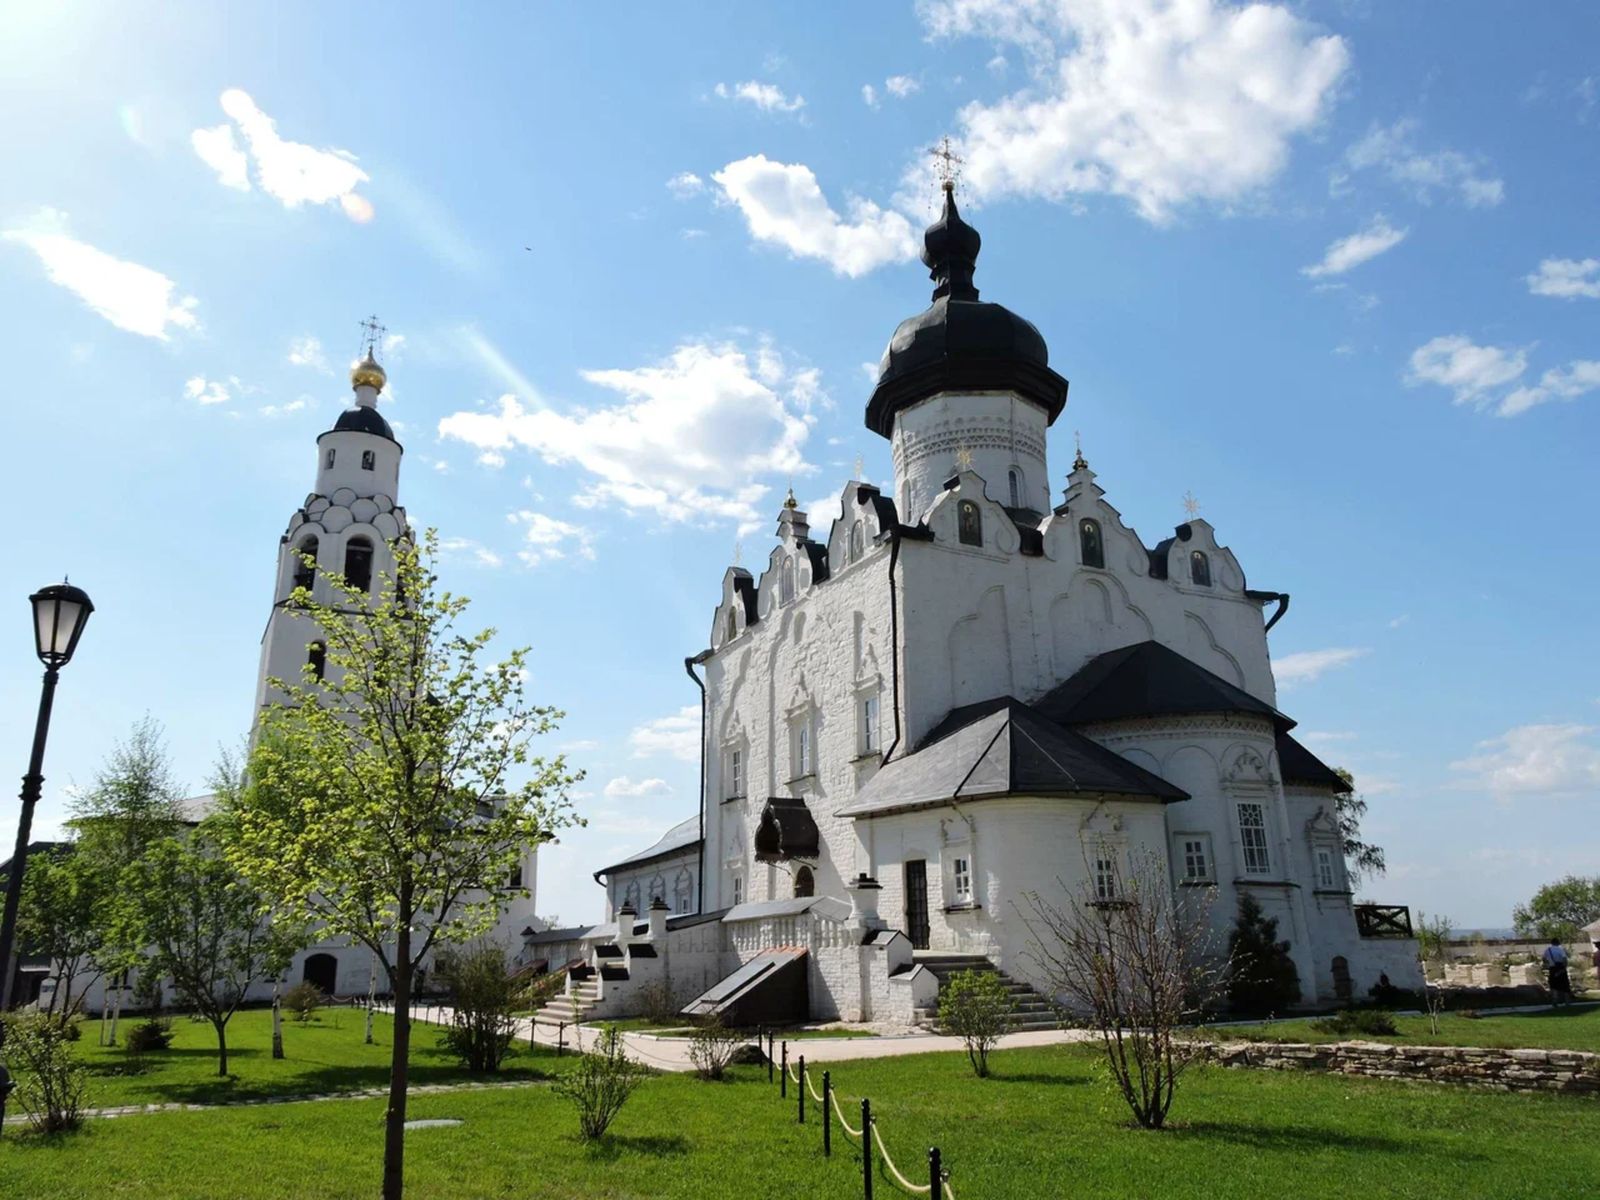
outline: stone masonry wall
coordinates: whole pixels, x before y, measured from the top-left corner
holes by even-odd
[[[1318,1070],[1357,1075],[1454,1083],[1505,1091],[1540,1091],[1600,1095],[1600,1054],[1576,1051],[1405,1045],[1355,1041],[1325,1044],[1255,1042],[1218,1044],[1210,1050],[1213,1060],[1230,1067]]]

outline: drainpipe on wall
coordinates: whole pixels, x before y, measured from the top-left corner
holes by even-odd
[[[920,540],[931,540],[931,534],[924,528],[897,524],[889,530],[891,550],[888,567],[888,576],[890,599],[892,702],[894,715],[894,740],[884,752],[883,763],[887,764],[901,741],[902,730],[900,696],[899,615],[896,569],[902,540],[907,536]]]
[[[707,698],[705,684],[695,671],[694,667],[709,658],[712,652],[708,649],[695,656],[686,657],[684,661],[685,670],[700,692],[700,776],[698,816],[699,842],[697,876],[697,913],[704,913],[705,833]]]

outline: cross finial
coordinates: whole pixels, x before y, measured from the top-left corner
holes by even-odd
[[[1198,516],[1200,512],[1200,504],[1191,491],[1186,491],[1185,495],[1183,499],[1183,505],[1187,516],[1191,521]]]
[[[963,441],[958,447],[955,454],[956,461],[960,470],[967,471],[971,469],[974,455]]]
[[[793,491],[792,483],[788,489],[787,495],[783,505],[784,508],[792,511],[798,509],[798,503]]]
[[[1081,432],[1074,430],[1076,455],[1073,464],[1074,470],[1079,470],[1086,469],[1088,465],[1083,453],[1081,439]]]
[[[855,458],[854,463],[854,471],[853,478],[858,481],[863,478],[864,468],[864,459],[862,455],[858,453]]]
[[[362,350],[366,354],[376,358],[376,349],[381,345],[386,329],[375,313],[359,323],[360,327],[363,331],[362,340]]]
[[[733,556],[733,565],[736,567],[742,566],[742,540],[736,539]]]
[[[929,150],[930,155],[937,161],[935,169],[943,190],[954,191],[960,179],[960,169],[965,160],[954,152],[950,138],[947,134],[941,140],[939,144]]]

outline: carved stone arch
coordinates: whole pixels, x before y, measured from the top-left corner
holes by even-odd
[[[881,682],[883,673],[878,661],[874,648],[868,643],[861,658],[857,672],[857,684],[867,683],[876,680]]]
[[[1218,643],[1208,623],[1196,613],[1185,610],[1185,624],[1187,647],[1191,659],[1241,688],[1245,687],[1245,677],[1242,667],[1236,658]]]
[[[785,711],[792,714],[815,706],[814,700],[806,680],[804,670],[796,673],[795,684],[791,690],[785,707]]]
[[[1223,758],[1223,781],[1230,784],[1256,784],[1268,786],[1274,782],[1266,756],[1253,746],[1236,744],[1228,749]]]
[[[1314,840],[1320,838],[1338,838],[1342,836],[1335,814],[1324,804],[1318,807],[1316,811],[1305,823],[1305,829],[1308,840]]]
[[[1212,751],[1197,742],[1180,741],[1170,747],[1163,755],[1157,774],[1197,799],[1216,795],[1221,772],[1218,761]]]

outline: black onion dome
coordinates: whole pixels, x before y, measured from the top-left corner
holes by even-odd
[[[867,408],[866,426],[884,437],[891,437],[895,413],[931,396],[948,391],[1013,391],[1043,407],[1052,423],[1065,406],[1068,382],[1048,367],[1048,347],[1035,325],[1000,305],[981,301],[972,280],[982,240],[977,230],[960,218],[952,190],[947,187],[942,215],[925,232],[922,258],[935,282],[932,306],[899,324],[880,362],[878,381]]]
[[[395,442],[394,434],[390,425],[375,406],[356,405],[342,412],[336,421],[332,431],[353,431],[374,434]]]

